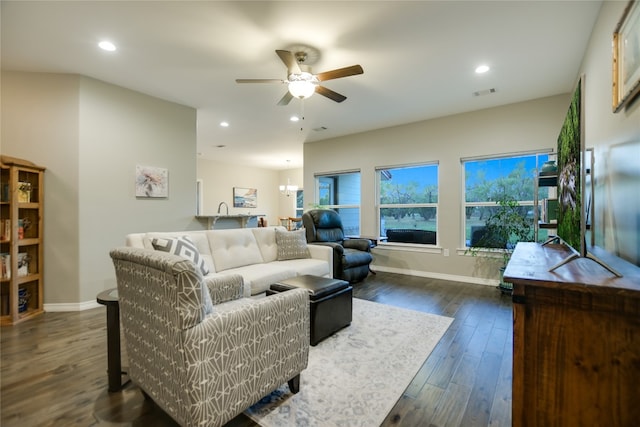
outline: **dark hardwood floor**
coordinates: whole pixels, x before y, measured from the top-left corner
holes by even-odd
[[[453,317],[455,320],[385,420],[382,426],[511,426],[512,340],[512,314],[510,297],[501,295],[497,288],[379,272],[354,286],[354,296],[395,306]],[[71,313],[47,313],[21,324],[1,328],[1,384],[0,423],[3,427],[62,426],[176,426],[173,421],[151,402],[145,401],[138,389],[129,383],[121,392],[111,393],[107,392],[106,359],[106,310],[101,308]],[[256,426],[252,421],[242,415],[228,423],[227,427]]]

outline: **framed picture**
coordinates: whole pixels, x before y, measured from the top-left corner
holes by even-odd
[[[141,198],[168,198],[168,169],[156,167],[136,165],[135,190],[135,196]]]
[[[252,188],[233,187],[233,206],[239,208],[257,208],[257,189]]]
[[[619,112],[622,108],[633,100],[640,92],[640,2],[637,0],[631,0],[625,9],[622,16],[615,29],[613,35],[613,109],[614,113]]]

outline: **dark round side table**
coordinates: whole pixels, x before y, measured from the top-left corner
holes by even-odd
[[[119,314],[119,307],[118,292],[116,288],[112,288],[104,291],[98,294],[96,299],[98,303],[106,306],[107,312],[107,345],[108,367],[108,388],[109,392],[115,392],[120,390],[128,380],[124,384],[122,381],[122,376],[128,374],[122,370],[121,361],[120,325]]]

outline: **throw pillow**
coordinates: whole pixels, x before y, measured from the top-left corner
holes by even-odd
[[[310,253],[307,246],[305,230],[303,229],[292,231],[285,231],[276,229],[277,259],[280,261],[285,260],[306,258],[310,258]]]
[[[198,267],[203,275],[208,275],[209,270],[203,258],[201,257],[199,252],[192,240],[187,236],[181,236],[183,237],[171,238],[153,238],[151,242],[152,245],[155,250],[166,252],[181,256],[181,257],[191,261]]]

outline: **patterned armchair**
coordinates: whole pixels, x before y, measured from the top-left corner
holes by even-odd
[[[156,251],[128,247],[111,250],[110,254],[115,267],[123,332],[128,354],[129,378],[182,426],[221,426],[286,382],[294,393],[299,389],[300,372],[307,367],[309,345],[309,298],[306,290],[295,290],[260,299],[243,298],[242,276],[232,275],[205,281],[194,263],[178,256]]]

